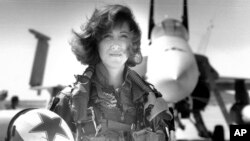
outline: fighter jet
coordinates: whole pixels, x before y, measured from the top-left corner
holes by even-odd
[[[175,105],[175,108],[180,115],[181,113],[181,118],[189,118],[192,113],[195,119],[194,124],[198,131],[200,137],[209,138],[216,140],[224,140],[224,128],[220,125],[215,126],[214,133],[213,133],[207,129],[200,112],[208,105],[211,95],[215,98],[228,125],[233,124],[231,123],[243,124],[243,119],[249,117],[248,115],[242,116],[243,109],[249,105],[249,95],[248,95],[244,78],[222,78],[209,62],[209,58],[202,54],[194,53],[188,43],[189,36],[188,17],[188,5],[187,0],[183,0],[183,14],[182,21],[175,19],[165,18],[158,24],[154,24],[154,0],[150,0],[150,6],[148,35],[150,42],[149,49],[150,54],[148,56],[144,56],[144,61],[141,65],[136,67],[135,70],[141,74],[147,80],[153,84],[162,94],[165,100]],[[221,94],[224,89],[228,90],[231,89],[235,90],[235,101],[236,101],[230,111],[227,110]],[[181,128],[185,128],[183,124],[180,121],[179,116],[175,119]]]

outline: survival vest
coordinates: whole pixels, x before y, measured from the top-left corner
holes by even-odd
[[[84,71],[83,75],[79,75],[75,76],[77,81],[72,85],[66,87],[55,97],[53,99],[49,107],[50,110],[55,112],[59,115],[66,121],[73,132],[76,133],[75,137],[77,141],[82,139],[79,139],[89,132],[82,127],[87,125],[87,130],[93,130],[97,133],[99,129],[98,125],[94,122],[88,122],[90,121],[94,121],[95,119],[92,109],[88,107],[88,103],[90,95],[91,83],[91,78],[95,70],[95,66],[90,66]],[[168,121],[172,120],[173,117],[169,110],[168,105],[161,97],[161,94],[154,87],[154,86],[144,80],[134,71],[128,68],[128,77],[145,93],[135,93],[133,96],[133,101],[139,105],[143,105],[140,118],[137,119],[138,124],[134,129],[139,130],[146,127],[151,127],[155,132],[159,126],[155,124],[162,124],[163,120]],[[165,126],[170,126],[167,128],[174,130],[174,125],[172,125],[168,122]],[[148,124],[146,125],[145,119]],[[92,115],[90,119],[89,115]]]

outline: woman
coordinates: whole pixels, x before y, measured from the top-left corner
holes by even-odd
[[[169,132],[164,129],[172,130],[173,128],[170,123],[172,116],[168,109],[167,104],[160,98],[160,94],[146,82],[139,77],[136,73],[129,68],[141,63],[142,59],[140,48],[141,32],[137,23],[135,22],[133,14],[128,7],[120,5],[109,5],[99,10],[96,9],[87,23],[82,29],[81,33],[74,32],[76,36],[72,43],[72,51],[81,63],[90,66],[86,69],[84,74],[77,77],[77,81],[73,86],[65,88],[53,101],[50,109],[64,118],[71,128],[75,135],[76,140],[88,140],[92,141],[101,140],[105,141],[134,140],[163,140],[167,140]]]

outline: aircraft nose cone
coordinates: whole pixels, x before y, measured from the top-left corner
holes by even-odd
[[[162,36],[169,36],[178,37],[184,39],[186,41],[190,40],[189,39],[189,36],[186,28],[183,26],[181,22],[175,19],[172,19],[168,18],[164,20],[160,23],[162,24],[157,25],[153,28],[152,35],[151,34],[152,40],[153,40]]]

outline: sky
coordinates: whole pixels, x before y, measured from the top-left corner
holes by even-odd
[[[69,41],[72,36],[71,32],[73,28],[76,32],[80,27],[92,13],[95,8],[106,4],[115,3],[125,4],[131,7],[140,26],[142,31],[142,50],[148,47],[147,35],[148,31],[149,0],[0,0],[0,72],[0,89],[7,89],[10,95],[18,95],[22,98],[27,99],[35,98],[36,92],[30,89],[29,82],[37,41],[33,34],[27,30],[34,29],[50,37],[48,55],[43,84],[45,86],[51,86],[60,84],[65,85],[71,84],[74,80],[74,74],[81,74],[85,67],[78,62],[71,51]],[[250,24],[250,1],[246,0],[188,0],[189,10],[189,24],[190,38],[189,43],[194,53],[205,54],[209,59],[213,67],[218,71],[221,76],[250,78],[250,57],[248,54],[250,51],[249,45],[250,29],[245,28]],[[182,0],[155,0],[155,6],[154,17],[155,23],[158,23],[166,17],[175,18],[180,20],[182,15]]]

